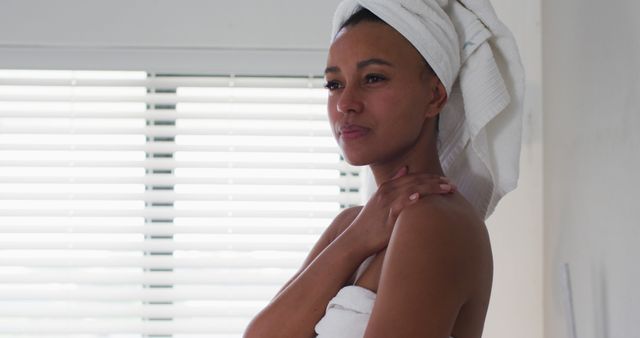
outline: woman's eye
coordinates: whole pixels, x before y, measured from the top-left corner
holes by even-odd
[[[386,80],[386,79],[384,76],[376,74],[370,74],[365,77],[365,82],[368,83],[374,83]]]
[[[335,90],[340,88],[340,83],[336,81],[329,81],[323,86],[330,91]]]

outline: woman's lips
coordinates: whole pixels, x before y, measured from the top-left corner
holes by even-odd
[[[360,138],[366,135],[369,131],[369,129],[361,126],[355,125],[347,125],[340,128],[340,132],[341,136],[344,140],[352,140]]]

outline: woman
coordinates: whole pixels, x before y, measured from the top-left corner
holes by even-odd
[[[477,109],[469,106],[474,97],[464,95],[463,89],[469,87],[468,71],[460,71],[460,80],[454,85],[457,73],[466,61],[477,62],[483,48],[465,51],[474,41],[466,39],[471,9],[441,1],[346,0],[338,9],[325,75],[329,92],[328,111],[332,130],[346,160],[353,165],[369,165],[378,189],[364,207],[348,209],[338,215],[313,249],[299,271],[282,289],[269,305],[254,318],[245,332],[245,337],[352,337],[434,337],[481,338],[490,296],[492,280],[492,257],[488,234],[483,219],[490,213],[498,199],[512,187],[502,185],[498,173],[510,172],[500,164],[511,161],[510,169],[516,168],[514,153],[497,154],[482,150],[477,134],[485,141],[494,139],[491,132],[482,131],[492,119],[484,115],[481,131],[462,133],[456,130],[473,124]],[[448,170],[459,176],[468,192],[464,196],[445,180],[442,159],[446,161]],[[481,97],[500,112],[509,110],[498,95]],[[517,130],[517,124],[502,121],[493,131]],[[456,107],[466,115],[456,120],[443,116]],[[466,120],[464,127],[451,128],[447,121]],[[415,32],[432,34],[426,50],[420,39],[429,39]],[[448,59],[438,58],[437,46],[443,49],[441,55],[454,55]],[[517,115],[521,107],[517,101],[510,114]],[[477,159],[490,164],[478,170]],[[457,96],[461,93],[465,100],[463,109]],[[508,86],[492,86],[499,92]],[[463,147],[449,146],[443,139]],[[489,184],[491,188],[488,193],[482,189]],[[500,148],[500,142],[489,143]]]

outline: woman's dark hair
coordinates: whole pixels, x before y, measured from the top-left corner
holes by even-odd
[[[346,27],[355,25],[359,23],[364,21],[369,22],[375,22],[386,23],[382,19],[369,10],[365,8],[361,7],[359,10],[352,15],[341,25],[340,30]]]

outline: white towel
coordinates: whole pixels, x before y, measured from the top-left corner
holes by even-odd
[[[376,294],[370,290],[356,285],[344,286],[329,303],[326,310],[325,315],[315,326],[316,338],[363,338],[374,304],[376,298]]]
[[[407,38],[433,68],[447,90],[448,101],[441,113],[439,129],[438,149],[441,163],[446,175],[455,182],[459,190],[475,207],[484,219],[488,218],[501,198],[516,187],[519,174],[524,86],[524,72],[515,40],[511,32],[498,18],[489,0],[345,0],[337,8],[333,22],[333,39],[342,24],[361,7],[368,9]]]
[[[324,317],[315,325],[315,330],[318,335],[317,338],[363,338],[375,300],[376,294],[370,290],[357,286],[347,286],[342,288],[332,300],[328,304]]]

